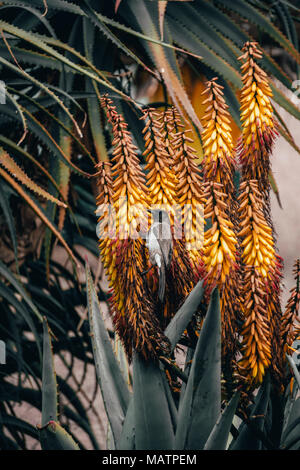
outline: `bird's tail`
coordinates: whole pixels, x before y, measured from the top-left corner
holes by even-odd
[[[160,301],[163,302],[165,293],[165,286],[166,278],[165,263],[162,261],[161,265],[159,269],[159,281],[158,296]]]

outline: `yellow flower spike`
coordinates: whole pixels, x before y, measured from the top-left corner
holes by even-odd
[[[270,165],[269,158],[273,143],[277,135],[276,126],[273,116],[273,109],[270,100],[272,93],[270,88],[266,80],[266,74],[257,63],[257,59],[261,58],[262,54],[258,48],[257,43],[251,42],[247,42],[243,49],[244,54],[239,59],[245,62],[242,67],[244,74],[242,78],[244,87],[241,92],[241,117],[243,130],[241,139],[237,148],[242,168],[242,174],[244,179],[257,179],[260,191],[268,198],[269,186],[269,175]]]
[[[262,381],[266,370],[271,366],[271,349],[273,349],[272,358],[274,353],[274,344],[275,324],[274,319],[277,315],[278,306],[271,300],[277,283],[279,262],[275,250],[275,243],[267,216],[265,196],[260,193],[258,181],[252,178],[249,180],[242,180],[240,185],[239,206],[238,212],[240,220],[246,222],[244,228],[239,232],[241,251],[241,258],[244,264],[243,269],[243,280],[241,292],[244,298],[243,316],[244,324],[242,331],[242,356],[241,364],[249,386],[255,387]],[[249,344],[252,344],[251,355],[249,355]]]
[[[235,348],[234,344],[235,340],[234,336],[237,307],[235,300],[238,298],[236,294],[237,284],[237,272],[236,268],[237,258],[237,241],[235,233],[231,227],[233,225],[230,220],[227,213],[227,207],[224,203],[227,198],[224,186],[217,182],[206,182],[203,186],[203,196],[205,200],[205,209],[204,213],[206,219],[211,218],[212,227],[204,232],[204,259],[206,270],[206,283],[210,289],[216,285],[218,285],[221,295],[222,338],[222,342],[223,358],[225,362],[230,361],[235,352]]]
[[[168,152],[172,158],[171,164],[172,170],[176,175],[178,180],[177,187],[174,191],[175,195],[175,201],[182,207],[182,222],[184,229],[184,234],[189,247],[188,254],[196,269],[201,271],[203,270],[202,257],[204,226],[202,188],[201,190],[202,180],[199,168],[197,164],[197,157],[194,150],[191,145],[193,141],[188,135],[189,130],[184,130],[180,115],[176,109],[173,107],[168,109],[164,114],[163,121],[164,124],[162,132],[165,139],[168,143],[167,148]]]
[[[143,119],[145,123],[144,131],[145,149],[144,155],[146,160],[147,182],[149,197],[152,205],[163,204],[165,209],[170,211],[171,226],[173,231],[175,220],[175,210],[178,203],[178,194],[182,199],[182,205],[188,198],[192,198],[190,191],[192,184],[187,182],[187,175],[185,171],[177,167],[177,148],[173,139],[179,140],[176,134],[174,138],[174,124],[168,112],[160,112],[151,108],[144,111]],[[198,254],[197,263],[192,263],[189,248],[184,239],[173,240],[173,255],[170,269],[167,277],[166,292],[166,303],[164,307],[164,320],[168,320],[177,310],[187,294],[195,284],[198,267],[202,261]],[[152,284],[151,288],[153,293],[157,291],[156,274],[150,276]],[[185,153],[189,152],[188,138],[184,139]],[[196,179],[194,171],[194,187],[201,182]],[[188,224],[192,213],[187,218]],[[181,183],[180,190],[177,189]]]
[[[206,179],[211,181],[220,182],[224,185],[225,192],[230,195],[234,189],[233,184],[234,161],[233,154],[233,143],[231,135],[231,128],[223,122],[229,117],[228,108],[223,97],[223,87],[218,84],[215,78],[206,84],[206,89],[202,94],[208,95],[208,99],[211,104],[207,108],[207,113],[202,121],[204,129],[203,138],[204,157],[203,164],[204,175]],[[222,127],[218,124],[222,122]],[[213,145],[209,145],[212,140]]]
[[[113,239],[101,240],[100,244],[102,248],[101,253],[109,280],[109,284],[113,290],[110,302],[112,315],[115,328],[123,342],[126,351],[129,357],[131,356],[133,343],[136,350],[141,352],[145,358],[156,357],[167,349],[167,343],[155,312],[155,306],[150,290],[142,273],[147,269],[144,253],[144,240],[130,237],[130,231],[134,226],[130,212],[134,205],[139,204],[146,208],[149,204],[144,175],[139,166],[139,160],[124,118],[118,114],[110,99],[105,95],[101,100],[101,105],[105,109],[109,121],[112,127],[114,147],[111,168],[111,177],[107,177],[105,163],[100,167],[98,204],[110,203],[118,215],[116,223],[116,233]],[[110,195],[105,199],[104,194]],[[125,196],[125,200],[119,199]],[[121,238],[124,233],[125,238]]]
[[[145,110],[142,119],[146,121],[147,131],[144,135],[145,143],[145,150],[144,154],[146,159],[147,183],[149,189],[151,202],[153,204],[159,204],[164,203],[172,207],[176,204],[176,193],[175,189],[178,182],[175,171],[170,171],[170,167],[174,164],[170,156],[169,147],[166,148],[163,136],[163,113],[151,108]]]

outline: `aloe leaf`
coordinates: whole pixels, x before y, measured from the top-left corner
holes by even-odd
[[[66,207],[66,205],[51,194],[46,191],[41,187],[35,183],[15,161],[9,154],[0,147],[0,164],[2,164],[10,174],[20,181],[32,191],[36,193],[40,196],[60,206]]]
[[[28,108],[22,108],[23,112],[27,117],[27,124],[28,128],[47,148],[52,154],[56,155],[76,172],[87,177],[93,176],[83,171],[70,161],[66,157],[56,141],[50,133],[34,115],[29,112]],[[7,119],[7,115],[8,116],[15,121],[18,117],[15,113],[13,109],[7,105],[1,105],[0,110],[0,114],[4,114]]]
[[[287,354],[286,356],[291,367],[293,371],[293,373],[297,382],[299,388],[300,386],[300,375],[297,367],[292,357]]]
[[[69,246],[56,228],[47,217],[37,202],[33,200],[17,182],[11,178],[9,174],[7,173],[0,167],[0,174],[19,194],[30,206],[37,215],[51,230],[54,234],[59,240],[65,248],[68,254],[76,266],[77,261],[72,251]]]
[[[274,83],[270,80],[270,85],[273,95],[273,97],[277,104],[278,104],[282,107],[297,119],[299,120],[300,118],[300,112],[298,108],[286,97],[282,91],[278,89]]]
[[[294,402],[290,414],[285,431],[282,437],[280,448],[285,449],[295,450],[300,448],[300,396]]]
[[[90,424],[88,420],[84,419],[83,419],[81,415],[73,411],[74,410],[67,405],[64,405],[64,414],[67,419],[70,419],[83,430],[87,433],[93,446],[93,450],[97,450],[101,449],[94,435]],[[80,445],[81,449],[83,449],[83,445],[81,441]],[[72,436],[73,438],[73,434],[72,432]],[[77,440],[75,437],[75,441]]]
[[[8,147],[13,154],[16,155],[16,154],[23,158],[23,157],[27,158],[35,164],[46,176],[49,180],[49,181],[53,186],[59,193],[62,198],[63,198],[63,196],[60,191],[59,187],[57,183],[53,177],[43,165],[35,158],[21,147],[16,145],[16,143],[0,134],[0,141],[3,145],[4,149]],[[64,200],[65,204],[68,201]]]
[[[201,56],[197,55],[198,54],[193,54],[186,50],[177,47],[167,42],[162,41],[164,40],[159,40],[149,36],[145,35],[144,34],[127,27],[97,12],[95,12],[98,18],[105,23],[109,24],[114,27],[123,31],[127,32],[127,33],[150,42],[157,44],[169,49],[173,49],[174,51],[178,51],[192,56],[196,58],[201,59]],[[160,27],[160,31],[161,33],[161,29]]]
[[[82,175],[88,177],[93,176],[82,170],[78,167],[66,156],[61,148],[53,137],[43,124],[42,126],[40,121],[33,116],[28,110],[24,108],[24,111],[28,118],[28,126],[32,132],[36,134],[41,141],[50,149],[53,154],[58,156],[62,161],[74,171]]]
[[[9,199],[6,192],[7,188],[7,187],[3,186],[3,191],[0,192],[0,205],[2,209],[10,234],[11,237],[14,254],[17,270],[19,269],[18,262],[18,244],[16,234],[16,230],[12,211],[11,210]]]
[[[97,161],[104,161],[109,159],[108,157],[103,130],[103,125],[101,121],[100,106],[100,95],[97,82],[89,80],[86,76],[85,83],[85,88],[87,92],[95,91],[95,96],[87,99],[89,122],[90,127],[93,138],[93,145],[94,145],[97,157]],[[87,58],[91,59],[92,54],[92,50],[90,50],[91,44],[94,44],[95,34],[94,26],[85,17],[83,20],[83,33],[85,52]]]
[[[58,416],[57,413],[57,386],[56,377],[50,332],[46,318],[44,316],[43,321],[43,360],[42,383],[42,423],[40,427],[38,427],[40,436],[41,445],[43,450],[78,450],[79,448],[73,439],[56,421]]]
[[[185,360],[184,373],[188,378],[190,373],[192,362],[192,360],[194,356],[194,349],[190,348],[187,348],[187,350]],[[186,385],[188,385],[184,382],[182,382],[180,392],[179,405],[178,409],[179,408],[182,406],[182,402],[184,398],[184,396],[186,389]]]
[[[172,395],[169,384],[165,375],[164,373],[163,376],[163,383],[168,404],[170,414],[173,426],[174,434],[176,431],[177,425],[178,411],[176,407],[175,402]]]
[[[197,344],[184,396],[178,414],[178,423],[175,442],[175,449],[202,449],[221,413],[221,326],[220,301],[218,289],[213,290],[209,306]]]
[[[123,423],[129,403],[130,397],[130,393],[121,371],[113,350],[111,343],[105,324],[93,283],[90,271],[88,265],[86,265],[86,272],[89,322],[91,331],[91,338],[98,382],[101,390],[105,408],[115,442],[118,447],[122,430]]]
[[[23,133],[18,143],[19,144],[23,141],[28,131],[27,127],[27,123],[22,109],[16,99],[6,90],[6,95],[12,103],[13,105],[16,109],[16,113],[18,113],[23,127]]]
[[[56,376],[54,366],[54,360],[53,356],[51,339],[48,324],[46,318],[43,318],[43,361],[42,384],[42,427],[47,425],[50,421],[57,421],[57,389]]]
[[[79,450],[79,446],[75,442],[68,432],[58,423],[54,421],[50,421],[47,425],[40,430],[40,437],[41,445],[43,450]]]
[[[18,47],[14,47],[14,53],[18,59],[18,62],[23,64],[34,65],[48,69],[56,70],[60,72],[62,71],[62,63],[53,58],[45,54],[40,53],[35,51],[28,50]],[[1,55],[3,57],[7,60],[11,60],[11,55],[6,46],[0,45]],[[68,67],[68,71],[75,73],[75,72],[72,68]]]
[[[186,112],[189,117],[199,130],[202,131],[202,126],[198,117],[192,105],[185,89],[176,70],[172,67],[170,59],[163,47],[157,44],[149,43],[147,45],[147,49],[166,84],[169,93],[175,105],[182,113]],[[132,14],[134,15],[136,22],[140,29],[146,33],[147,35],[159,40],[158,23],[156,26],[155,17],[150,12],[154,7],[150,2],[146,2],[143,0],[131,0],[128,5]]]
[[[21,296],[27,304],[32,310],[41,322],[42,322],[42,317],[39,311],[28,295],[24,288],[15,277],[12,272],[8,269],[2,261],[0,261],[0,273],[16,290]]]
[[[204,450],[226,450],[229,434],[233,419],[239,399],[241,393],[236,392],[220,416],[211,433],[204,447]]]
[[[61,161],[58,161],[58,167],[54,169],[58,172],[59,185],[60,189],[64,196],[64,200],[68,200],[70,185],[71,173],[70,168]],[[67,157],[70,161],[72,158],[72,152],[73,150],[72,145],[73,141],[69,133],[64,130],[63,128],[59,127],[58,130],[60,146]],[[64,69],[60,77],[59,87],[64,88],[69,91],[72,87],[74,79],[73,75],[66,73]],[[64,226],[66,214],[66,208],[59,209],[58,220],[58,228],[61,232]],[[69,42],[71,42],[74,36],[77,31],[77,22],[76,22],[72,29],[69,39]],[[72,123],[68,120],[66,123],[66,128],[72,130]],[[69,99],[67,101],[67,106],[71,105]],[[62,116],[60,116],[60,117],[62,121]],[[70,95],[67,93],[68,97]],[[48,261],[49,263],[50,257]]]
[[[52,242],[52,231],[47,227],[45,231],[44,240],[44,250],[45,264],[46,276],[48,284],[50,283],[50,262]],[[48,201],[45,210],[46,215],[52,224],[54,225],[57,211],[57,206]],[[58,174],[58,167],[61,162],[57,157],[50,160],[49,165],[49,170],[54,180],[59,181]],[[58,191],[50,184],[48,184],[48,189],[50,193],[56,196],[58,195]],[[60,226],[58,225],[59,232],[61,232]],[[65,149],[62,150],[65,152]]]
[[[295,46],[296,50],[298,50],[298,36],[294,21],[293,20],[288,7],[287,6],[284,1],[279,1],[273,5],[273,7],[277,13],[278,17],[281,19],[285,32],[286,35],[290,42]],[[298,69],[299,71],[299,66]]]
[[[164,30],[164,19],[167,5],[167,1],[162,1],[158,3],[159,19],[159,25],[161,40],[163,40]]]
[[[244,30],[243,30],[224,12],[223,12],[208,0],[199,0],[199,4],[196,8],[201,9],[201,13],[204,19],[208,22],[215,28],[220,31],[223,35],[233,41],[237,46],[241,48],[246,41],[249,40],[249,37]]]
[[[198,8],[201,9],[201,14],[204,20],[210,23],[215,28],[225,37],[232,41],[240,50],[246,41],[251,41],[252,39],[241,27],[241,26],[233,21],[228,14],[222,12],[208,1],[204,0],[200,0]],[[290,88],[291,80],[269,54],[264,51],[264,55],[261,61],[262,66],[272,75],[279,79],[288,87]]]
[[[119,363],[120,369],[126,382],[126,383],[131,384],[132,380],[131,379],[131,375],[129,363],[126,354],[124,347],[120,338],[118,334],[115,331],[114,340],[114,344],[113,349]]]
[[[83,13],[79,6],[71,2],[63,0],[46,0],[48,8],[48,10],[52,10],[65,11],[78,15],[82,15]],[[30,0],[30,4],[35,6],[43,10],[44,9],[44,5],[43,1],[39,0]],[[22,2],[24,5],[24,2],[20,1],[15,2],[14,0],[8,0],[6,3],[14,4],[15,3],[21,4]]]
[[[126,44],[119,40],[119,38],[106,26],[102,20],[100,15],[97,15],[95,11],[91,8],[87,0],[84,0],[84,4],[81,5],[81,7],[92,23],[96,25],[104,35],[106,37],[126,54],[130,57],[147,71],[152,72],[140,59],[140,58],[133,53],[126,45]]]
[[[263,431],[264,425],[265,417],[267,413],[268,404],[270,396],[270,379],[268,374],[264,380],[255,399],[255,402],[252,408],[250,416],[250,420],[259,431]],[[261,450],[262,446],[262,442],[258,434],[245,422],[243,422],[240,427],[240,432],[236,440],[232,442],[229,448],[231,450]]]
[[[270,184],[275,195],[280,208],[282,209],[282,205],[279,190],[275,177],[271,169],[269,173],[269,178]]]
[[[291,414],[297,395],[299,388],[297,382],[294,381],[292,390],[290,393],[290,389],[288,386],[287,390],[288,396],[285,404],[283,424],[282,426],[281,445],[282,445],[284,441],[285,440],[287,427],[290,423],[292,414]]]
[[[135,424],[134,405],[134,401],[132,396],[129,404],[123,425],[120,441],[118,448],[118,450],[135,450]]]
[[[242,82],[238,71],[220,56],[213,51],[192,32],[186,29],[185,27],[177,17],[169,15],[168,18],[168,23],[172,35],[175,41],[183,47],[191,52],[201,54],[203,63],[209,66],[213,70],[226,79],[233,83],[236,88],[241,88]]]
[[[27,434],[35,439],[38,439],[38,431],[30,424],[24,420],[12,415],[4,414],[6,415],[2,414],[0,416],[0,420],[1,424],[6,426],[9,428],[11,427],[16,431]]]
[[[160,369],[158,363],[151,361],[145,361],[140,354],[135,352],[133,358],[133,387],[134,405],[135,427],[135,438],[136,450],[169,450],[174,448],[174,435],[171,415],[170,415],[168,403],[163,383],[162,371]]]
[[[45,231],[44,240],[44,251],[45,261],[46,277],[49,284],[50,282],[50,263],[51,249],[52,235],[52,231],[47,227]],[[47,218],[53,223],[55,219],[57,207],[55,205],[48,201],[47,205],[45,210]],[[60,227],[57,228],[61,231]]]
[[[169,338],[171,345],[171,349],[174,350],[181,336],[185,330],[192,318],[202,300],[205,290],[203,286],[203,281],[199,281],[188,296],[184,303],[170,322],[167,327],[164,334]]]
[[[25,40],[47,53],[78,72],[95,80],[107,88],[116,93],[123,98],[133,103],[138,106],[133,99],[119,90],[103,77],[103,73],[99,70],[83,56],[67,44],[54,38],[37,34],[38,33],[30,33],[14,26],[1,20],[0,21],[0,26],[3,30],[8,32],[15,36]],[[0,57],[0,62],[5,63],[6,66],[14,70],[19,74],[27,78],[45,91],[49,95],[57,101],[74,123],[80,136],[81,132],[73,118],[63,104],[59,98],[44,85],[33,77],[4,59]],[[50,44],[59,47],[70,52],[83,61],[93,72],[90,71],[87,67],[83,67],[72,61],[49,45]],[[101,75],[104,79],[100,78]]]
[[[4,5],[2,3],[1,10],[9,8],[14,8],[17,6],[21,9],[29,12],[33,15],[43,24],[50,34],[54,37],[56,37],[56,34],[49,21],[37,10],[28,5],[25,5],[25,2],[19,1],[14,1],[6,0]]]
[[[237,55],[233,53],[228,45],[229,41],[220,35],[216,28],[211,26],[209,22],[204,18],[201,10],[193,7],[193,4],[187,3],[180,4],[177,2],[169,4],[167,16],[171,15],[180,21],[180,22],[186,29],[186,30],[191,32],[196,36],[198,40],[207,45],[207,47],[213,51],[219,56],[236,69],[239,67],[237,59]],[[174,41],[176,41],[176,36],[173,37]]]
[[[294,46],[280,31],[268,18],[267,16],[261,13],[258,9],[253,7],[248,1],[242,0],[236,0],[233,2],[229,0],[217,0],[217,3],[239,14],[241,17],[246,18],[253,24],[257,26],[271,37],[295,58],[299,63],[300,57],[299,53]]]
[[[58,117],[52,114],[46,107],[46,106],[50,106],[54,101],[49,98],[44,107],[41,103],[43,99],[34,99],[30,97],[24,93],[20,93],[19,91],[9,87],[7,88],[11,90],[16,94],[19,94],[23,98],[24,98],[28,101],[33,104],[32,112],[37,110],[34,108],[37,108],[48,116],[63,130],[72,138],[81,149],[90,159],[95,165],[96,161],[95,160],[88,150],[72,131],[71,125],[66,126],[62,119],[58,119]],[[75,99],[73,99],[70,93],[63,93],[70,99],[84,112],[83,108],[79,105]],[[87,96],[79,95],[79,98]],[[28,110],[31,108],[28,106]]]
[[[28,325],[32,332],[35,338],[37,348],[38,348],[40,359],[42,359],[42,353],[40,343],[40,339],[38,334],[33,320],[29,312],[23,303],[18,300],[14,295],[10,288],[6,285],[0,283],[0,296],[8,301],[24,319]]]
[[[41,82],[34,78],[32,74],[27,73],[26,71],[15,65],[11,63],[2,57],[0,57],[0,62],[7,67],[13,70],[13,71],[27,79],[37,86],[50,96],[53,100],[57,102],[74,124],[80,137],[82,137],[82,133],[76,121],[69,111],[60,99],[49,88]]]

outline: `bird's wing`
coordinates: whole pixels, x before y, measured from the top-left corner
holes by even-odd
[[[158,240],[159,245],[162,253],[165,266],[168,267],[172,258],[172,240],[168,239],[163,239],[165,240]]]
[[[150,230],[153,235],[156,239],[158,243],[161,253],[162,253],[165,266],[168,267],[171,261],[172,257],[172,246],[173,244],[171,232],[169,228],[166,224],[162,224],[156,223],[157,224],[153,224]],[[162,236],[166,238],[161,238]]]

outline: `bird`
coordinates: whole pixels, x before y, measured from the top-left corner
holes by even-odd
[[[146,243],[149,253],[149,260],[151,264],[151,267],[148,271],[155,266],[158,266],[159,276],[158,296],[160,301],[163,302],[165,294],[166,274],[166,270],[170,265],[172,259],[173,249],[173,243],[170,219],[168,214],[165,210],[159,209],[148,209],[148,212],[152,214],[153,218],[153,222],[146,236]]]

